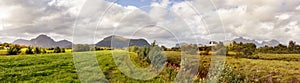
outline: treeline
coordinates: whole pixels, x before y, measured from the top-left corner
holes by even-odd
[[[292,41],[289,41],[289,42],[288,46],[280,44],[274,47],[266,46],[258,48],[257,48],[256,52],[263,53],[267,53],[282,54],[300,54],[300,45],[297,45],[296,42]]]
[[[282,44],[280,44],[276,46],[270,46],[258,47],[253,43],[247,43],[237,42],[233,41],[232,43],[226,46],[226,54],[229,55],[233,55],[241,57],[253,57],[252,55],[256,54],[257,53],[262,53],[279,54],[300,54],[300,45],[299,45],[294,41],[289,41],[289,44],[287,46]],[[211,54],[216,52],[217,51],[213,49],[215,48],[219,48],[220,46],[224,46],[222,42],[220,42],[215,45],[211,46],[204,46],[198,47],[200,53],[198,54],[203,55],[211,55]],[[177,47],[167,48],[165,46],[161,46],[161,49],[162,47],[164,51],[181,51],[181,47]],[[233,54],[228,54],[228,52],[233,52]]]
[[[250,58],[254,58],[256,57],[251,56],[255,53],[256,49],[257,46],[253,43],[241,43],[243,42],[238,43],[234,41],[233,40],[233,44],[232,42],[231,44],[227,46],[227,51],[230,51],[235,53],[235,55],[233,56],[240,57]],[[231,54],[226,54],[229,55]]]
[[[112,48],[108,47],[98,47],[93,45],[83,44],[78,44],[74,45],[74,46],[72,51],[75,52],[80,52],[91,51],[95,51],[108,50],[112,50]]]
[[[18,55],[22,53],[22,49],[26,49],[24,53],[25,54],[39,54],[54,53],[63,53],[67,52],[64,50],[67,48],[54,47],[56,48],[43,48],[39,47],[27,46],[15,44],[3,43],[4,44],[0,44],[0,48],[1,50],[5,50],[6,48],[7,52],[7,55]]]

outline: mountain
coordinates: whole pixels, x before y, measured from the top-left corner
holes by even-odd
[[[264,41],[261,43],[260,43],[255,40],[246,39],[242,37],[238,37],[240,38],[237,38],[231,41],[234,41],[238,43],[240,42],[247,43],[253,43],[258,47],[267,46],[265,45],[269,46],[273,46],[272,47],[279,45],[281,43],[278,41],[273,39],[273,40],[268,41]]]
[[[96,44],[96,46],[103,47],[111,47],[118,48],[122,48],[130,46],[139,46],[137,47],[149,46],[150,44],[144,39],[130,39],[119,36],[111,35],[113,36],[110,36],[105,38],[101,41]]]
[[[255,40],[246,39],[242,37],[238,37],[240,38],[237,38],[231,41],[234,41],[238,43],[240,42],[247,43],[253,43],[257,45],[258,46],[260,46],[260,43]]]
[[[262,46],[267,46],[265,45],[273,47],[279,45],[281,43],[278,41],[273,39],[273,40],[268,41],[264,41],[262,42]]]
[[[13,44],[17,44],[24,45],[28,46],[31,45],[30,41],[28,40],[22,39],[18,39],[14,41]]]
[[[72,42],[71,42],[67,40],[60,40],[62,41],[55,42],[54,46],[64,48],[72,48]]]
[[[72,46],[72,42],[66,40],[62,40],[57,42],[55,41],[50,37],[46,35],[39,35],[39,36],[33,39],[29,40],[22,39],[18,39],[13,42],[13,44],[17,44],[29,46],[41,47],[46,48],[56,47],[67,48],[71,48]]]

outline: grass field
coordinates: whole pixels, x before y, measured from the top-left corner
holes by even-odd
[[[0,57],[0,81],[3,82],[15,82],[19,81],[28,82],[81,82],[80,81],[78,77],[76,69],[74,65],[72,53],[64,53],[60,54],[54,54],[34,55],[30,55],[8,56],[4,56]],[[106,76],[107,80],[108,78],[110,82],[161,82],[169,80],[170,76],[164,75],[168,73],[162,72],[159,76],[153,79],[145,81],[141,80],[137,80],[127,77],[119,71],[116,65],[113,60],[113,58],[110,51],[103,51],[99,52],[96,52],[99,65],[100,68]],[[135,63],[141,66],[146,65],[141,63]],[[90,53],[83,53],[83,56],[88,54]],[[134,57],[136,55],[134,54],[130,54]],[[168,71],[168,68],[164,69]]]
[[[80,82],[74,63],[72,53],[62,53],[60,54],[52,54],[30,55],[6,56],[0,56],[0,82],[14,82],[18,81],[29,82]],[[240,75],[241,78],[243,78],[244,82],[300,82],[300,62],[297,60],[300,55],[294,54],[281,57],[286,55],[265,54],[263,55],[259,55],[261,59],[250,59],[242,58],[226,57],[226,64],[233,68],[236,74],[234,76]],[[110,51],[96,51],[97,60],[99,63],[99,67],[103,72],[106,79],[111,82],[171,82],[175,78],[177,73],[174,69],[167,67],[156,77],[150,80],[138,80],[128,77],[121,72],[116,65]],[[204,76],[209,67],[211,56],[200,56],[200,69]],[[166,52],[169,60],[177,64],[181,63],[180,62],[180,52]],[[141,66],[143,68],[150,66],[140,61],[135,53],[130,53],[131,60],[135,60],[134,64]],[[89,53],[81,53],[83,57]]]

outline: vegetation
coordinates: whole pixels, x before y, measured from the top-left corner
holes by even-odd
[[[61,53],[62,52],[60,48],[59,47],[55,47],[57,48],[54,48],[54,53]]]
[[[12,45],[8,47],[8,52],[7,50],[8,54],[9,55],[19,55],[17,54],[21,53],[21,46],[19,45]]]
[[[209,74],[212,67],[212,62],[214,58],[225,58],[225,63],[224,67],[215,69],[219,71],[223,71],[218,79],[219,82],[232,82],[236,83],[245,82],[300,82],[300,69],[299,64],[300,58],[300,54],[297,54],[300,49],[300,45],[297,45],[295,42],[291,41],[288,46],[280,45],[273,47],[268,46],[257,48],[255,44],[251,43],[238,43],[234,42],[228,46],[224,46],[222,42],[220,42],[214,46],[208,46],[198,47],[192,44],[179,47],[168,48],[164,46],[158,46],[154,41],[150,46],[140,47],[132,46],[128,48],[130,58],[134,64],[142,68],[152,67],[156,67],[158,66],[148,64],[155,63],[162,63],[167,65],[158,76],[149,80],[139,80],[131,78],[127,76],[119,70],[117,65],[115,64],[114,59],[111,54],[110,48],[100,47],[96,47],[92,48],[88,45],[75,45],[73,52],[80,52],[83,56],[92,53],[91,50],[98,50],[95,51],[99,67],[103,72],[106,79],[111,82],[170,82],[175,80],[178,73],[181,69],[196,63],[191,62],[187,65],[181,54],[186,54],[190,57],[196,57],[190,55],[200,55],[200,62],[197,74],[193,77],[195,82],[202,82],[211,81],[206,77],[213,77],[214,75]],[[0,51],[0,55],[6,54],[15,55],[24,55],[22,56],[0,56],[0,81],[3,82],[50,82],[80,82],[74,63],[71,49],[59,48],[60,47],[51,48],[28,47],[5,43],[0,46],[4,48]],[[187,67],[184,72],[189,74],[189,71],[193,71],[193,67]],[[222,56],[214,56],[210,54],[221,55],[231,55],[226,57]],[[162,59],[165,54],[166,60],[166,64]],[[36,54],[29,56],[24,54]],[[192,49],[187,48],[196,48],[196,50]],[[92,79],[97,77],[91,76]],[[60,53],[58,54],[50,54],[52,53]],[[286,54],[288,53],[295,53],[293,54]],[[123,53],[123,50],[119,51]],[[82,52],[84,51],[90,51],[88,52]]]
[[[73,51],[76,52],[80,52],[89,51],[93,51],[94,49],[89,46],[91,45],[85,44],[77,44],[73,47]]]
[[[235,56],[240,57],[248,58],[252,57],[252,56],[254,53],[256,49],[256,45],[252,43],[247,43],[243,44],[242,42],[238,43],[237,44],[234,40],[234,42],[228,46],[227,47],[228,51],[232,51],[236,53]]]
[[[274,47],[266,46],[258,48],[256,51],[260,53],[265,53],[280,54],[300,54],[300,45],[297,45],[296,42],[292,41],[290,41],[288,45],[289,46],[287,46],[280,44]]]
[[[33,49],[34,48],[29,46],[26,50],[26,52],[24,53],[29,54],[34,54]]]
[[[41,48],[37,47],[36,47],[34,52],[36,53],[34,54],[41,54],[42,52]]]

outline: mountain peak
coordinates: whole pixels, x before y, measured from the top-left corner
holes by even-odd
[[[118,40],[128,40],[128,39],[121,36],[113,35],[107,37],[105,37],[104,40],[113,40],[111,39]]]
[[[49,36],[42,34],[38,36],[37,35],[36,39],[41,38],[51,38]]]

